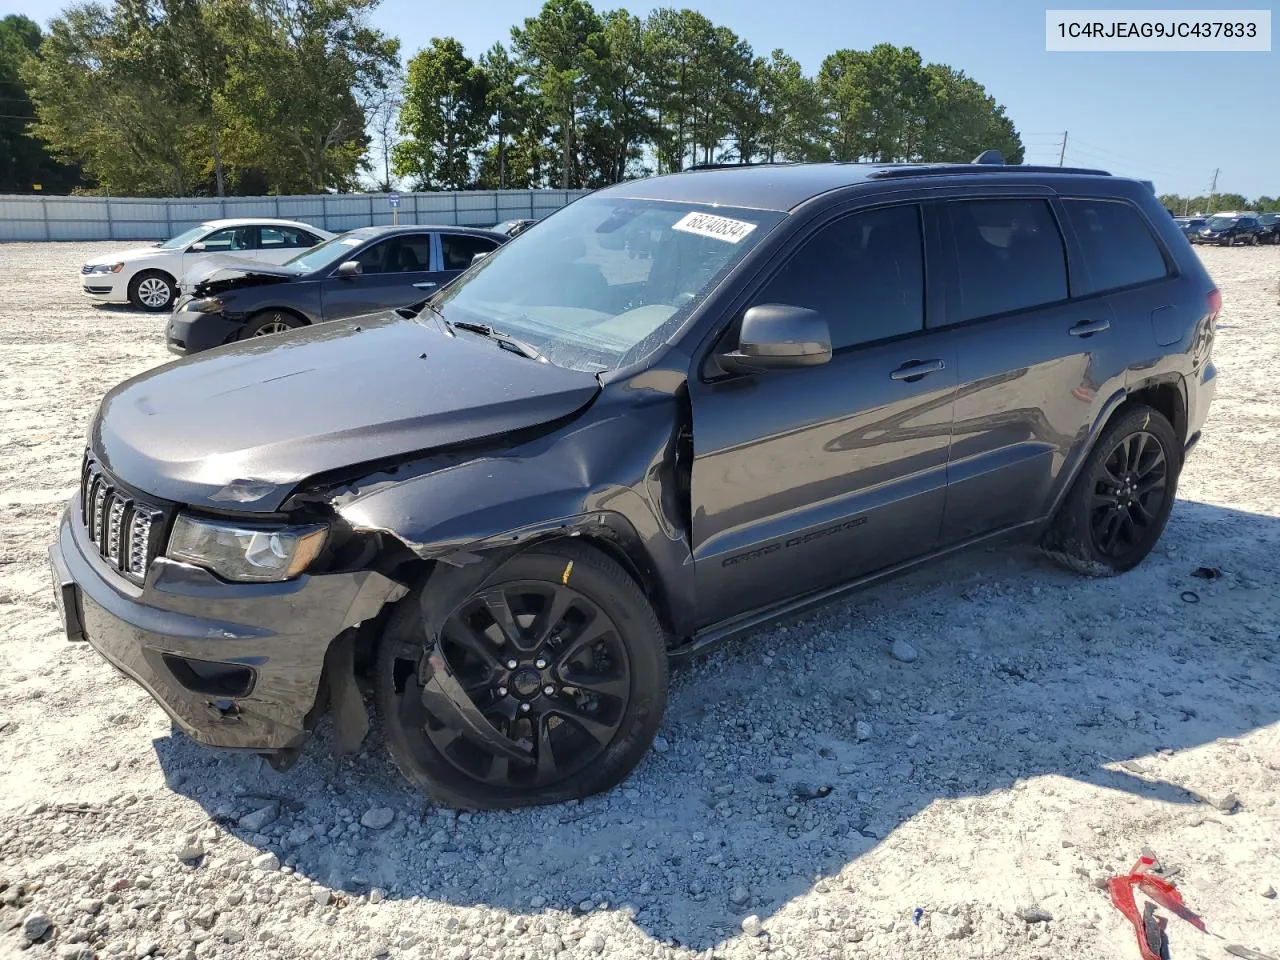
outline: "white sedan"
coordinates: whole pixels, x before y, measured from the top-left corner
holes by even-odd
[[[169,309],[175,300],[183,275],[212,258],[230,256],[251,261],[280,264],[335,234],[297,221],[267,219],[221,219],[204,223],[161,243],[117,252],[90,260],[80,269],[84,294],[103,302],[130,303],[139,309],[161,311]]]

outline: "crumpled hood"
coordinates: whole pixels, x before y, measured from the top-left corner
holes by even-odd
[[[219,253],[213,256],[207,256],[182,277],[182,286],[185,291],[200,291],[200,296],[259,283],[266,278],[273,280],[297,278],[298,274],[277,264],[265,264],[261,261],[235,256],[230,253]]]
[[[185,274],[182,283],[183,290],[199,297],[211,295],[242,287],[283,282],[298,279],[298,273],[280,266],[241,259],[226,255],[204,263]]]
[[[600,388],[594,375],[530,360],[472,334],[448,335],[430,321],[409,319],[395,313],[308,327],[285,334],[240,342],[157,368],[119,385],[106,395],[91,428],[90,445],[103,466],[125,484],[154,497],[207,508],[253,512],[274,512],[301,481],[319,473],[493,436],[562,418],[589,404]]]

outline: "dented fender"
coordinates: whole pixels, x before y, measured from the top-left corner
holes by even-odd
[[[396,539],[419,557],[458,566],[479,562],[494,551],[557,536],[585,537],[624,557],[655,600],[668,626],[677,633],[692,629],[694,613],[692,563],[688,534],[688,511],[677,441],[683,407],[670,394],[641,399],[629,394],[625,403],[600,403],[565,431],[518,444],[479,451],[469,459],[437,457],[367,476],[334,492],[330,505],[355,532],[376,532]]]

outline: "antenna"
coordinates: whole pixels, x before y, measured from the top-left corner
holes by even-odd
[[[1003,155],[999,150],[993,149],[989,149],[984,151],[972,161],[975,164],[1000,165],[1005,165],[1005,160]]]

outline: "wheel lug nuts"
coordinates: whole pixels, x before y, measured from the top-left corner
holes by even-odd
[[[497,694],[502,697],[507,696],[508,692],[507,687],[503,686],[499,686],[497,689]]]
[[[547,696],[551,696],[555,694],[555,687],[551,685],[546,685],[543,689],[544,694]]]
[[[515,658],[507,660],[506,665],[508,669],[513,670],[518,667],[518,662]]]
[[[535,662],[536,668],[541,670],[546,668],[548,661],[544,658],[538,658]]]
[[[520,711],[524,713],[529,712],[531,708],[529,703],[521,703],[520,707]]]

